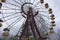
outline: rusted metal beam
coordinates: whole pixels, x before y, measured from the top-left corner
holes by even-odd
[[[30,6],[28,13],[27,11],[28,15],[27,13],[27,18],[25,23],[24,28],[22,31],[20,38],[20,40],[21,40],[22,36],[25,31],[26,30],[28,34],[28,28],[30,24],[31,28],[31,29],[35,38],[35,40],[39,40],[43,40],[41,36],[39,31],[35,22],[34,16],[35,16],[39,13],[37,11],[36,15],[34,15],[33,14],[32,8]],[[38,39],[38,38],[39,38],[40,39]]]
[[[33,19],[34,25],[37,32],[39,36],[39,39],[42,40],[43,40],[38,29],[35,21],[33,17]]]
[[[35,33],[37,32],[39,36],[39,40],[43,40],[37,27],[36,23],[35,23],[34,15],[33,15],[33,12],[31,8],[28,9],[30,10],[30,15],[32,16],[30,18],[32,19],[30,21],[31,21],[31,25],[32,25],[32,30],[34,30],[34,26],[36,31]],[[36,15],[39,13],[37,12]],[[34,32],[34,31],[33,32]],[[36,35],[36,34],[35,35]]]
[[[20,39],[18,40],[21,40],[22,36],[27,28],[28,26],[28,20],[27,22],[28,18],[25,23],[24,27],[20,36]]]

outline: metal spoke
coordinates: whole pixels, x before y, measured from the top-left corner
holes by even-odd
[[[19,9],[0,9],[3,10],[21,10]]]
[[[18,10],[20,9],[11,8],[7,6],[3,6],[1,7],[8,8],[10,10],[15,10],[13,9]]]
[[[30,4],[31,2],[31,0],[30,0]]]
[[[24,3],[22,2],[24,1],[20,0],[21,3]]]
[[[24,4],[26,1],[27,0],[24,0]]]
[[[21,1],[24,3],[25,3],[26,0]]]
[[[5,3],[8,4],[9,6],[9,4],[13,6],[19,7],[19,8],[21,7],[17,5],[9,2]]]
[[[43,5],[36,3],[38,4],[34,5],[36,7],[45,9]]]
[[[40,11],[42,9],[43,9],[42,11],[44,11],[44,9],[44,8],[36,8],[35,10],[39,10]],[[46,12],[46,9],[45,11]]]
[[[32,2],[35,3],[35,0]]]
[[[42,5],[38,4],[39,2],[38,0],[34,6],[39,5],[41,6]]]
[[[22,18],[20,19],[14,23],[11,24],[10,27],[11,28],[21,20],[24,18]],[[13,25],[12,26],[12,24],[13,24]]]
[[[46,22],[41,16],[37,16],[42,20],[43,23]],[[47,26],[47,28],[48,28],[48,27]]]
[[[1,14],[11,14],[14,13],[12,14],[19,13],[21,12],[11,12],[9,13],[0,13]]]
[[[45,15],[41,14],[40,15],[47,18],[48,20],[49,18],[49,17]]]
[[[37,18],[39,17],[36,18],[41,25],[42,25],[42,28],[46,30],[44,31],[47,31],[46,28],[43,27],[45,26],[41,24],[44,24],[39,20]]]
[[[18,14],[20,13],[16,13],[3,17],[5,18],[13,16]]]
[[[29,0],[26,1],[29,2]]]
[[[15,28],[11,29],[13,28],[9,29],[17,33],[16,31],[18,30]]]
[[[18,17],[21,15],[16,15],[18,16],[15,16],[4,21],[5,22]]]
[[[18,32],[17,35],[19,34],[23,26],[22,24],[21,27],[20,27]]]
[[[45,21],[47,21],[50,19],[48,16],[42,14],[38,14],[40,15],[36,16],[42,18],[40,19],[46,22],[48,24],[46,25],[50,25]],[[48,20],[44,20],[42,17],[46,17],[48,19]]]
[[[21,5],[18,1],[14,0],[13,1],[19,4],[20,5]]]
[[[21,20],[24,18],[19,18],[21,17],[18,18],[7,27],[10,27],[11,28]]]
[[[40,7],[42,8],[36,8],[39,9],[46,9],[44,8]]]
[[[45,11],[39,11],[41,14],[41,12],[46,13]]]
[[[33,6],[35,7],[39,7],[40,9],[42,5],[38,4],[36,5]]]

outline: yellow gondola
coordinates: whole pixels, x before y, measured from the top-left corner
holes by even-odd
[[[53,27],[57,25],[53,23],[52,22],[50,26],[51,26]]]
[[[49,8],[49,6],[47,2],[45,5],[45,8]]]
[[[8,28],[6,28],[2,31],[10,31],[10,29]]]
[[[7,1],[5,0],[1,0],[1,2],[5,3]]]
[[[0,3],[0,10],[2,7],[2,3]]]
[[[49,30],[53,30],[53,27],[52,27],[50,28],[49,29]]]
[[[17,37],[17,34],[15,34],[14,37]]]
[[[54,16],[53,18],[52,16],[51,20],[55,20]]]
[[[0,22],[4,22],[3,21],[0,17]]]
[[[31,40],[29,38],[25,38],[25,40]]]
[[[44,3],[44,0],[40,0],[40,3]]]
[[[4,36],[9,36],[9,30],[10,32],[9,28],[6,28],[2,31],[5,31],[1,34]]]
[[[48,10],[50,15],[51,13],[52,15],[52,9],[50,8]]]
[[[10,32],[9,28],[6,28],[2,31],[4,31],[2,34],[2,35],[7,37],[8,35],[9,37],[9,30]]]
[[[52,22],[51,20],[51,24],[55,23],[54,19]]]
[[[51,34],[55,33],[54,30],[50,30],[49,33]]]
[[[54,14],[51,14],[50,17],[54,17]]]
[[[6,37],[9,36],[9,33],[5,32],[3,32],[2,35]]]
[[[53,27],[49,28],[50,31],[48,32],[52,34],[54,33]]]
[[[0,27],[2,27],[2,23],[0,23]]]
[[[44,36],[47,36],[49,34],[46,32],[44,32]]]

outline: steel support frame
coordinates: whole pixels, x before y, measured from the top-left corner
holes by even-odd
[[[38,29],[36,24],[35,21],[34,16],[36,15],[33,15],[33,12],[31,8],[30,7],[28,13],[27,11],[28,15],[27,13],[27,18],[25,23],[24,28],[22,31],[21,35],[20,36],[20,40],[21,40],[22,36],[25,31],[29,26],[30,24],[31,28],[31,29],[33,33],[35,40],[43,40]],[[38,12],[37,13],[38,15]],[[28,31],[28,30],[27,29],[27,31]],[[37,35],[38,35],[38,36],[37,37]]]

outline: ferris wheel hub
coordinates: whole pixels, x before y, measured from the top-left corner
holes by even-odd
[[[33,12],[34,11],[33,8],[34,10],[34,6],[33,3],[23,3],[25,4],[21,5],[21,13],[25,14],[23,16],[23,17],[28,14],[28,10],[30,13],[32,11],[32,13],[35,13],[32,15],[36,16],[38,14],[38,10],[37,12]],[[25,18],[26,18],[26,17],[25,16]]]

